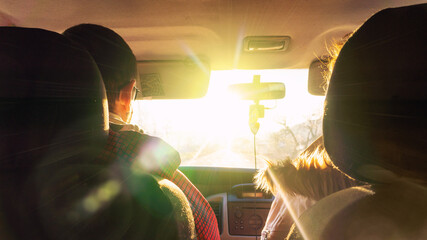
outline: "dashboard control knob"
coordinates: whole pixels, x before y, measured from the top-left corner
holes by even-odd
[[[236,210],[234,213],[234,215],[236,218],[240,218],[244,215],[243,214],[240,210]]]

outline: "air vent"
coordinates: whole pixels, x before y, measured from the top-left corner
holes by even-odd
[[[213,210],[217,219],[219,231],[221,235],[223,230],[222,227],[222,209],[222,202],[209,202],[209,203]]]
[[[244,51],[249,52],[271,52],[286,51],[289,45],[290,41],[290,37],[288,36],[247,36],[249,37],[245,37],[243,44],[244,48]]]

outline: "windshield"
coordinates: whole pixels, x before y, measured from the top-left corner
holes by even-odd
[[[266,108],[264,118],[260,119],[260,128],[256,136],[257,168],[265,166],[264,160],[274,161],[284,159],[288,157],[293,158],[304,149],[321,134],[321,121],[324,97],[310,95],[307,91],[308,69],[286,70],[280,70],[232,70],[212,71],[207,95],[201,99],[181,100],[139,100],[134,103],[134,112],[132,123],[137,124],[142,127],[147,134],[162,138],[174,147],[180,152],[182,160],[182,166],[204,166],[227,167],[254,168],[254,137],[250,130],[248,123],[249,115],[249,106],[254,102],[246,100],[241,100],[227,92],[229,84],[244,83],[250,83],[254,75],[261,75],[261,82],[283,82],[286,87],[286,95],[284,99],[260,101]]]

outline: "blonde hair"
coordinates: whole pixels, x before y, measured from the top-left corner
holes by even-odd
[[[332,43],[327,46],[328,55],[326,56],[319,57],[318,59],[322,64],[322,74],[324,81],[323,87],[326,92],[330,79],[333,69],[335,65],[336,60],[342,48],[347,41],[354,33],[355,32],[350,32],[340,39],[334,39],[333,38]]]
[[[286,159],[284,161],[272,162],[268,162],[268,167],[260,170],[255,177],[255,182],[259,189],[277,194],[278,188],[273,180],[273,176],[279,185],[281,190],[292,196],[301,195],[317,201],[337,191],[350,187],[358,185],[356,181],[347,176],[334,167],[323,146],[321,146],[310,152],[303,153],[294,160]]]

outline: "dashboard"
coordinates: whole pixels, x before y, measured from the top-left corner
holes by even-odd
[[[272,202],[274,198],[271,194],[267,194],[263,192],[256,191],[253,184],[247,183],[233,186],[230,192],[217,194],[209,197],[207,199],[214,210],[217,217],[221,238],[222,240],[237,239],[256,239],[256,236],[260,236],[263,227],[267,218]]]
[[[207,199],[215,212],[218,222],[221,240],[235,240],[240,239],[244,240],[255,239],[259,239],[263,227],[267,218],[274,196],[255,189],[255,185],[252,182],[256,171],[255,169],[239,168],[196,167],[195,167],[180,167],[180,169],[202,193]]]

